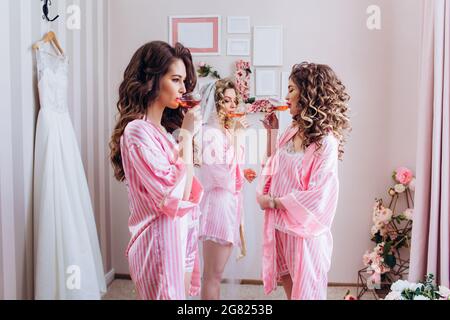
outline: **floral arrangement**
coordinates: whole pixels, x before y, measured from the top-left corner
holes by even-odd
[[[392,177],[397,183],[394,187],[394,188],[393,192],[391,188],[389,192],[391,196],[394,192],[399,194],[405,192],[407,188],[408,189],[412,191],[415,191],[415,184],[416,180],[414,176],[413,175],[412,171],[407,168],[403,167],[401,167],[397,169],[397,170],[393,172]]]
[[[249,113],[264,112],[270,112],[274,107],[272,103],[271,103],[269,99],[262,99],[254,101],[247,109],[248,114]]]
[[[242,60],[238,60],[235,65],[236,65],[235,79],[236,83],[237,89],[242,98],[242,99],[245,103],[252,103],[250,102],[249,102],[250,94],[250,75],[252,72],[250,66],[250,62]]]
[[[280,110],[280,102],[282,105],[282,101],[278,99],[272,98],[268,99],[261,99],[253,101],[250,104],[247,108],[247,112],[250,113],[262,112],[266,112],[266,113],[275,111]],[[288,108],[287,106],[285,107],[283,105],[283,108]],[[285,109],[282,111],[287,110]]]
[[[401,167],[394,171],[392,176],[396,184],[388,192],[391,197],[391,202],[389,207],[384,207],[382,199],[377,199],[373,208],[372,220],[374,224],[371,230],[372,240],[376,245],[372,252],[368,251],[364,254],[363,259],[364,264],[372,274],[368,279],[368,283],[373,285],[381,283],[381,279],[383,275],[390,272],[394,272],[396,276],[401,277],[402,272],[408,269],[409,261],[400,259],[399,250],[403,247],[409,247],[410,243],[412,227],[413,210],[410,206],[409,198],[411,198],[410,191],[414,191],[415,179],[410,169]],[[397,214],[395,211],[395,206],[399,195],[406,192],[408,208],[404,211]]]
[[[198,65],[197,74],[198,72],[199,77],[207,77],[210,75],[214,78],[219,79],[221,78],[220,75],[217,70],[214,70],[212,66],[207,64],[204,62],[200,62]]]
[[[433,274],[428,274],[424,282],[415,283],[411,283],[405,280],[399,280],[391,285],[391,291],[385,298],[385,300],[450,300],[450,291],[447,287],[435,285],[434,280]]]

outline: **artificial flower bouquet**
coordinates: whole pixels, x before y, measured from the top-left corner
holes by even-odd
[[[391,291],[385,298],[385,300],[450,300],[450,291],[447,287],[443,286],[437,286],[435,283],[433,274],[428,274],[424,282],[414,283],[409,282],[405,280],[399,280],[391,285]]]
[[[204,62],[200,62],[198,65],[198,67],[197,72],[199,77],[204,78],[210,76],[211,76],[214,78],[219,79],[221,78],[220,75],[217,70],[215,70],[212,66],[207,64]]]
[[[399,261],[399,250],[403,247],[409,247],[411,236],[413,215],[412,198],[410,191],[414,191],[415,181],[412,171],[404,167],[400,167],[393,173],[392,177],[395,182],[394,186],[387,191],[391,197],[390,205],[388,207],[384,206],[382,199],[377,199],[373,208],[372,220],[374,224],[371,230],[372,240],[376,245],[372,252],[368,251],[364,254],[363,259],[364,265],[374,272],[369,279],[373,284],[379,284],[383,275],[393,270],[402,261]],[[406,193],[407,209],[401,212],[395,212],[395,208],[399,195]],[[407,266],[408,261],[404,261],[403,267]],[[400,273],[396,275],[400,276]]]

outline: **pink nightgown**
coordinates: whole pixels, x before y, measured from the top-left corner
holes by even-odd
[[[169,299],[185,300],[184,273],[190,271],[196,265],[195,273],[199,273],[197,259],[197,232],[192,227],[198,219],[199,212],[198,206],[204,190],[198,180],[194,177],[189,201],[182,200],[186,179],[186,172],[184,163],[178,155],[178,146],[172,136],[148,121],[142,120],[135,120],[128,124],[121,139],[121,152],[127,185],[130,209],[129,226],[131,238],[127,251],[131,277],[135,284],[140,299],[164,300]],[[199,277],[194,275],[191,292],[199,290]]]
[[[243,153],[241,147],[237,155],[231,141],[232,137],[228,130],[224,131],[217,126],[211,125],[206,125],[203,130],[203,163],[200,171],[199,178],[204,188],[205,193],[200,205],[201,216],[200,219],[200,241],[210,240],[223,245],[231,244],[236,246],[240,245],[239,227],[241,223],[242,215],[242,198],[241,191],[243,187],[243,175],[238,161]]]
[[[276,288],[279,277],[290,273],[293,282],[292,299],[326,299],[327,287],[327,274],[330,268],[333,243],[330,229],[336,211],[339,187],[337,166],[338,158],[338,140],[330,134],[323,139],[321,149],[316,152],[316,145],[309,146],[304,153],[293,153],[288,150],[289,142],[298,130],[295,126],[290,126],[280,139],[278,148],[274,156],[269,159],[263,170],[263,177],[258,188],[258,194],[270,194],[280,199],[286,210],[277,210],[269,209],[265,211],[263,255],[263,278],[266,295]]]

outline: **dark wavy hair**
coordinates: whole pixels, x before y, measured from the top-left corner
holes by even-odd
[[[346,141],[346,133],[350,132],[351,128],[348,114],[349,112],[348,102],[350,98],[346,91],[346,88],[341,81],[330,67],[326,65],[303,62],[294,66],[291,73],[290,78],[297,86],[300,93],[297,107],[299,112],[293,119],[299,126],[299,134],[302,139],[302,147],[305,149],[312,144],[316,144],[319,150],[322,146],[322,140],[327,134],[332,133],[339,141],[339,159],[342,160],[344,152],[344,145]]]
[[[152,104],[158,97],[160,93],[160,81],[166,75],[174,61],[179,59],[184,62],[186,69],[186,75],[185,86],[187,92],[192,92],[196,85],[197,78],[190,51],[178,42],[174,47],[162,41],[154,41],[144,45],[137,50],[131,59],[124,73],[124,78],[119,88],[119,98],[117,105],[118,112],[117,121],[109,143],[110,151],[110,160],[112,164],[115,178],[119,181],[123,181],[125,178],[122,162],[120,143],[120,139],[124,132],[125,128],[131,121],[142,118],[146,113],[148,106]],[[181,127],[184,117],[185,112],[181,108],[175,109],[165,108],[162,118],[161,123],[170,134]]]

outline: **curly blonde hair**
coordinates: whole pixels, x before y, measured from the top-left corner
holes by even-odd
[[[335,73],[329,66],[325,65],[304,62],[293,66],[290,78],[296,85],[299,90],[299,101],[297,106],[299,113],[295,116],[293,120],[299,127],[299,134],[302,139],[302,147],[305,149],[312,144],[316,144],[318,151],[322,146],[322,140],[327,134],[332,133],[339,141],[339,159],[342,160],[344,152],[344,145],[346,141],[346,133],[351,131],[351,128],[348,114],[350,110],[347,103],[350,99],[345,87]]]
[[[221,79],[216,82],[215,97],[216,109],[219,121],[222,126],[227,129],[232,127],[234,123],[234,119],[229,117],[224,110],[225,98],[225,91],[229,89],[233,89],[236,94],[236,99],[235,103],[238,104],[242,100],[235,84],[231,79],[227,78],[225,79]]]

